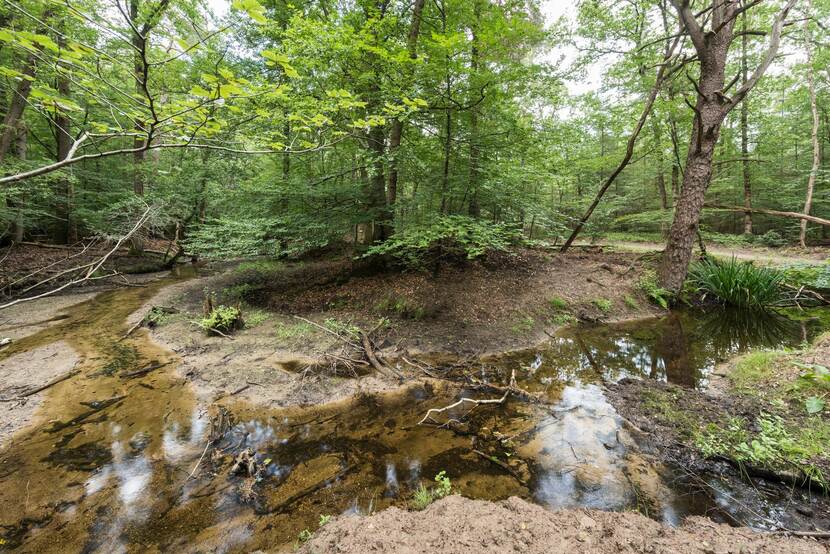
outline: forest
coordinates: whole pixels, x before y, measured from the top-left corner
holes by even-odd
[[[154,551],[457,552],[479,543],[484,551],[707,552],[739,545],[753,552],[825,552],[830,533],[830,17],[827,0],[1,0],[0,22],[0,412],[0,551]]]

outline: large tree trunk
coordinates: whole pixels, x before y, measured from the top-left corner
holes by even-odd
[[[765,72],[777,53],[784,21],[796,0],[789,0],[786,6],[774,18],[768,50],[750,78],[737,89],[731,99],[725,86],[725,70],[728,51],[734,37],[735,18],[742,12],[743,4],[738,0],[712,0],[711,8],[695,15],[688,0],[671,0],[694,46],[700,61],[699,77],[696,83],[697,101],[693,109],[695,113],[683,183],[660,269],[660,285],[674,294],[679,292],[686,278],[706,192],[711,180],[714,150],[718,140],[722,123],[729,112],[740,103]],[[697,17],[701,17],[704,23],[698,22]]]
[[[36,57],[32,54],[27,57],[21,72],[24,76],[29,78],[21,78],[11,98],[8,109],[3,120],[2,132],[0,134],[0,163],[4,160],[9,151],[18,131],[18,124],[23,114],[32,86],[32,80],[35,75],[35,67]]]
[[[812,119],[811,139],[813,152],[812,166],[809,176],[803,213],[809,216],[812,206],[812,202],[816,178],[820,162],[820,148],[818,139],[819,121],[817,106],[813,60],[810,27],[810,19],[806,18],[804,22],[805,42],[808,70],[808,86],[810,99]],[[807,219],[802,219],[800,226],[799,242],[802,248],[806,247]],[[812,11],[812,2],[808,2],[808,16]]]

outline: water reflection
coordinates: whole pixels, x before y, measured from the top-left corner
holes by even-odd
[[[491,365],[506,368],[516,364],[526,369],[521,378],[535,391],[545,390],[553,383],[578,379],[584,382],[597,381],[615,382],[625,378],[653,379],[689,387],[705,388],[710,373],[718,363],[738,353],[754,348],[770,348],[793,347],[813,338],[822,330],[819,320],[795,321],[773,312],[750,313],[732,310],[717,310],[708,312],[674,311],[661,318],[611,325],[565,329],[544,348],[513,353],[486,360]]]

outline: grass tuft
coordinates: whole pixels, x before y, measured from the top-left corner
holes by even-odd
[[[755,266],[750,263],[739,262],[734,257],[725,263],[708,258],[691,265],[688,281],[689,285],[706,296],[711,296],[721,303],[742,308],[762,308],[786,305],[789,296],[783,288],[784,276],[782,272],[773,269]]]

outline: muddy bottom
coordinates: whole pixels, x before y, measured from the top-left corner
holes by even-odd
[[[315,530],[323,516],[351,513],[368,514],[392,505],[412,507],[414,492],[444,470],[456,493],[476,499],[497,500],[518,496],[552,508],[587,507],[608,510],[637,509],[660,521],[675,525],[687,515],[728,513],[730,506],[692,494],[672,470],[642,455],[621,417],[607,401],[600,384],[605,380],[634,375],[703,386],[715,360],[739,349],[769,342],[788,344],[816,331],[809,324],[782,324],[785,331],[758,335],[740,331],[718,334],[723,343],[706,342],[708,323],[685,313],[644,324],[564,332],[545,349],[516,353],[483,361],[472,372],[481,381],[505,384],[510,371],[516,369],[520,386],[540,396],[543,402],[525,402],[509,397],[504,403],[473,406],[468,402],[435,415],[435,425],[418,425],[427,410],[451,405],[463,397],[493,400],[499,396],[446,381],[426,378],[410,382],[394,393],[357,396],[340,402],[302,408],[268,409],[241,404],[229,396],[209,407],[199,403],[187,383],[175,373],[176,357],[151,343],[142,330],[123,341],[125,319],[173,279],[144,287],[108,292],[75,307],[59,323],[20,340],[0,354],[2,360],[64,340],[80,355],[77,375],[48,389],[35,427],[16,436],[14,446],[0,454],[0,548],[31,552],[194,551],[243,551],[292,547],[304,529]]]

